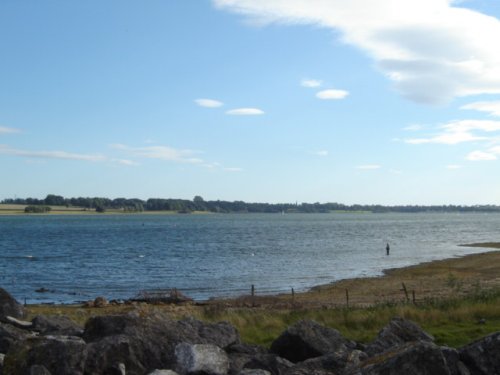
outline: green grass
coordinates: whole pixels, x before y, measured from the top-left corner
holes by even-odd
[[[175,319],[190,316],[210,322],[228,321],[237,328],[244,342],[261,345],[268,347],[287,327],[302,319],[311,319],[323,325],[339,330],[345,337],[358,342],[367,343],[373,340],[377,334],[393,317],[398,316],[411,320],[418,324],[427,332],[434,336],[437,344],[457,348],[494,332],[500,331],[500,289],[487,292],[478,292],[466,297],[444,300],[429,300],[417,305],[407,303],[379,305],[367,308],[335,308],[303,310],[282,310],[254,308],[227,308],[217,305],[180,307],[143,305],[139,307],[128,306],[112,306],[102,309],[91,309],[74,306],[28,306],[29,319],[37,314],[56,315],[66,315],[82,325],[90,316],[106,314],[115,314],[126,313],[137,307],[146,313],[152,310],[164,310]],[[485,324],[479,324],[479,319],[485,319]]]

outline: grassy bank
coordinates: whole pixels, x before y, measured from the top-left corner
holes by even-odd
[[[203,305],[149,305],[145,304],[110,306],[102,308],[86,308],[79,306],[61,306],[55,305],[27,306],[31,317],[37,314],[65,315],[82,324],[90,317],[99,314],[119,314],[137,310],[145,313],[159,310],[167,313],[173,318],[191,316],[208,321],[227,320],[237,327],[244,341],[268,346],[286,327],[301,319],[312,319],[327,326],[338,329],[346,337],[361,342],[370,342],[376,335],[395,315],[413,320],[434,336],[437,343],[458,347],[493,332],[500,331],[500,252],[494,251],[387,271],[383,277],[345,280],[336,283],[314,288],[310,292],[291,295],[245,297],[227,300],[212,300]],[[403,282],[407,288],[408,298],[402,289]],[[346,299],[346,290],[349,290],[349,306]],[[414,301],[412,293],[415,289],[417,295]]]

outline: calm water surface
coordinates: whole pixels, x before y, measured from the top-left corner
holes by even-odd
[[[70,302],[92,299],[99,295],[120,299],[131,298],[142,290],[177,288],[196,299],[204,299],[214,296],[232,296],[247,293],[253,283],[259,293],[299,290],[345,278],[378,275],[385,269],[478,252],[485,249],[459,247],[458,244],[487,241],[499,241],[500,214],[291,214],[287,215],[265,214],[229,214],[225,215],[123,215],[83,216],[0,216],[0,284],[22,302]],[[391,255],[387,257],[385,252],[386,241],[391,244]],[[50,293],[35,293],[38,288],[50,289]]]

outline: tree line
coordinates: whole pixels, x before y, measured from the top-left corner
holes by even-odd
[[[475,205],[471,206],[455,205],[434,205],[430,206],[416,205],[398,205],[394,206],[374,205],[363,205],[359,204],[349,205],[337,203],[252,203],[241,201],[224,201],[220,200],[206,201],[200,196],[195,196],[193,200],[179,199],[150,198],[146,200],[135,198],[117,198],[113,199],[100,197],[89,197],[67,198],[58,195],[50,194],[43,199],[31,198],[23,198],[5,199],[0,203],[25,205],[30,206],[30,210],[34,210],[38,206],[56,206],[79,207],[100,212],[104,212],[109,209],[131,212],[152,211],[175,211],[181,213],[190,213],[195,211],[219,213],[312,213],[349,212],[371,212],[375,213],[394,212],[410,213],[421,212],[454,212],[458,213],[469,212],[500,212],[500,206],[492,205]]]

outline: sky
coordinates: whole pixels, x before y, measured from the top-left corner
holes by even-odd
[[[405,204],[500,204],[500,3],[496,0],[139,0],[1,0],[0,5],[0,199],[38,197],[55,194],[67,197],[192,198],[198,194],[206,200],[237,200],[274,203],[327,202],[394,205]]]

